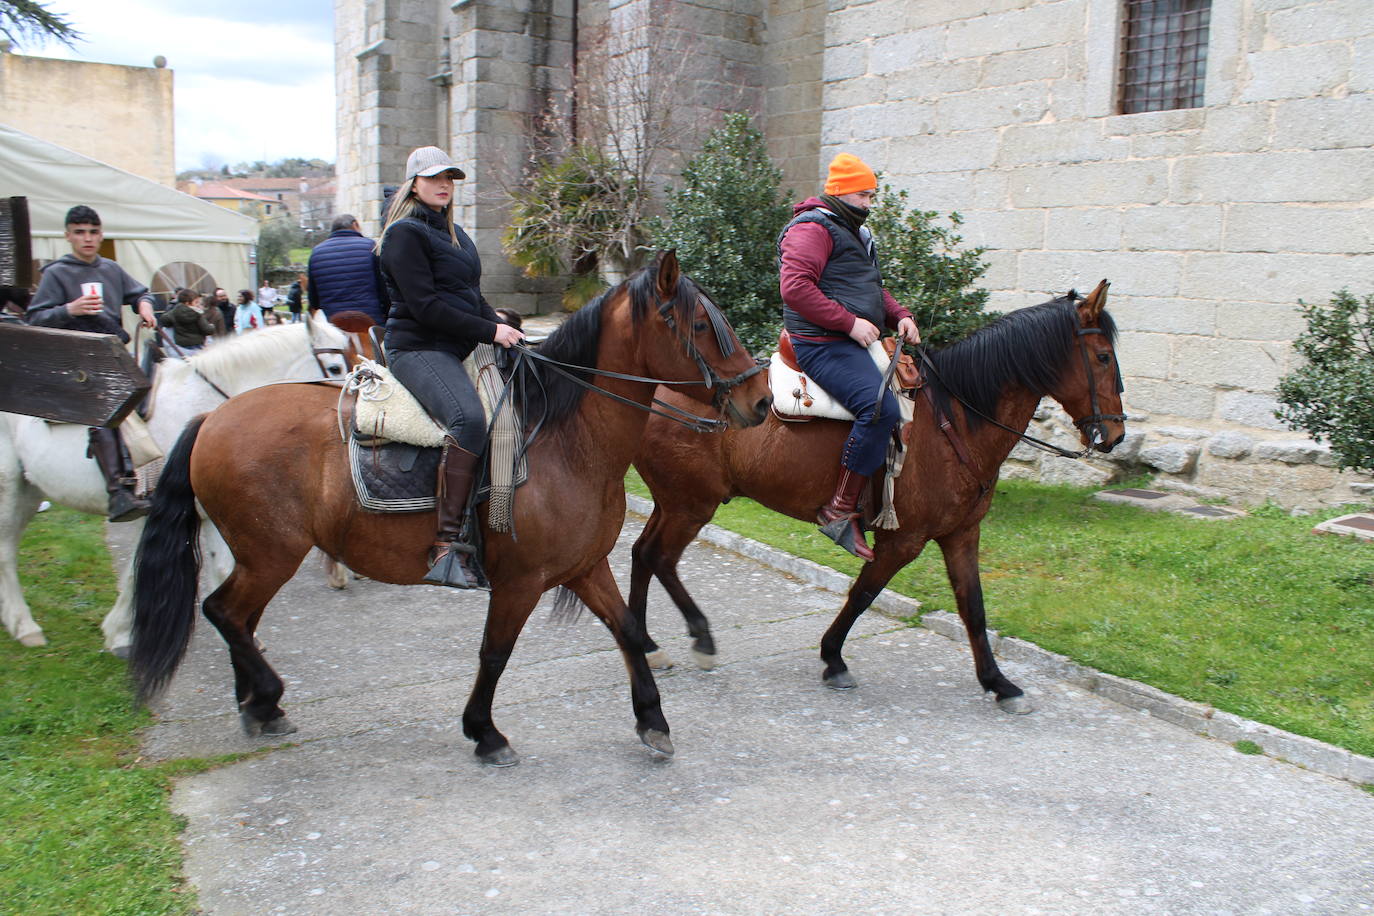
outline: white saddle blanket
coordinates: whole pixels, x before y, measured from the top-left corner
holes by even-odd
[[[855,418],[841,403],[822,389],[813,379],[785,364],[778,353],[773,353],[769,367],[769,381],[773,396],[773,409],[784,419],[817,417],[851,421]],[[886,372],[890,361],[880,342],[875,341],[867,350],[880,372]],[[905,422],[912,419],[912,404],[909,398],[899,396],[898,401]]]
[[[354,423],[358,430],[367,436],[427,447],[438,447],[443,445],[445,429],[431,417],[409,391],[396,380],[389,369],[364,358],[350,374],[345,384],[345,391],[356,389],[358,393]]]

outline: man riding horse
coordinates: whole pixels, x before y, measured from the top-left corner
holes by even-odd
[[[908,344],[921,342],[914,317],[883,288],[878,256],[871,233],[864,225],[878,184],[873,170],[852,154],[840,153],[831,161],[823,194],[794,205],[794,217],[778,236],[779,265],[784,325],[802,370],[856,417],[841,456],[841,471],[834,495],[816,516],[824,534],[867,563],[875,556],[866,543],[857,505],[867,481],[884,463],[888,439],[900,415],[893,393],[883,390],[880,410],[877,395],[883,378],[866,349],[881,336],[883,326],[896,331]]]

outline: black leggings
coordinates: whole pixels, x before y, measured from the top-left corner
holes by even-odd
[[[387,355],[388,365],[397,379],[410,391],[431,416],[441,423],[462,448],[473,453],[481,452],[485,439],[485,417],[478,394],[461,360],[453,354],[444,351],[424,350],[388,351]]]

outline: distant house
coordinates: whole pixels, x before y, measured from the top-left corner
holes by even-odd
[[[247,215],[259,220],[264,220],[282,215],[286,209],[278,199],[231,186],[226,183],[212,182],[183,181],[178,183],[178,189],[193,196],[229,210]]]
[[[197,185],[199,189],[187,192],[230,208],[243,206],[242,201],[254,201],[263,208],[259,218],[275,218],[288,217],[302,229],[325,230],[333,216],[335,188],[335,179],[327,177],[303,177],[269,178],[246,177],[217,179],[212,181],[182,183],[186,185]]]

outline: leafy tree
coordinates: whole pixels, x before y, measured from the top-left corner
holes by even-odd
[[[732,113],[704,140],[703,149],[684,166],[681,186],[667,190],[666,218],[651,221],[654,246],[675,249],[684,269],[724,308],[742,342],[753,352],[769,352],[776,344],[781,305],[778,287],[776,237],[791,215],[780,185],[783,173],[769,160],[764,139],[745,113]]]
[[[262,226],[259,234],[257,254],[260,273],[264,275],[271,269],[289,264],[291,249],[301,246],[301,231],[287,219],[273,219]]]
[[[1366,295],[1361,301],[1344,288],[1334,294],[1328,305],[1300,303],[1308,328],[1294,340],[1294,348],[1306,363],[1283,378],[1278,385],[1278,398],[1282,405],[1275,414],[1292,428],[1304,430],[1319,441],[1328,441],[1339,467],[1374,473],[1374,294]]]
[[[31,38],[40,44],[47,38],[54,38],[71,48],[82,36],[63,15],[49,11],[48,4],[29,0],[0,0],[0,34],[17,46],[21,46]]]
[[[959,339],[995,319],[999,313],[984,310],[989,293],[972,285],[987,272],[981,247],[958,251],[963,238],[956,233],[963,220],[956,211],[948,215],[949,227],[937,224],[938,212],[906,209],[908,193],[884,184],[866,221],[878,244],[885,288],[903,305],[912,311],[925,344],[939,347]]]

